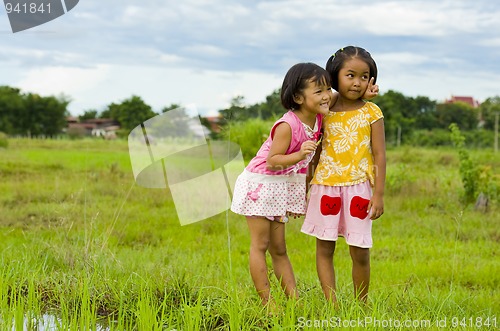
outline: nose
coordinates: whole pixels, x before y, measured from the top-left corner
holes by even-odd
[[[333,95],[333,91],[330,89],[326,90],[323,94],[323,99],[331,99]]]

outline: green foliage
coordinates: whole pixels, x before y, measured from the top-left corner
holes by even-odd
[[[383,111],[385,116],[384,122],[385,122],[390,131],[395,130],[396,125],[402,126],[405,132],[407,128],[410,128],[413,123],[413,120],[411,116],[405,116],[405,114],[411,113],[412,109],[410,108],[409,99],[402,94],[402,93],[390,90],[383,95],[379,95],[374,101]]]
[[[500,96],[495,96],[497,97],[492,97],[487,99],[480,105],[479,109],[481,113],[481,118],[483,121],[483,128],[489,130],[494,130],[495,114],[500,112]]]
[[[476,165],[471,159],[468,152],[465,148],[465,137],[461,133],[459,128],[456,123],[452,123],[449,127],[451,131],[451,139],[454,145],[458,150],[460,164],[459,169],[463,184],[465,192],[464,198],[467,203],[471,203],[475,201],[476,198],[479,193],[479,188],[480,170]]]
[[[220,110],[218,111],[224,119],[229,122],[242,121],[246,120],[250,118],[254,118],[258,114],[251,113],[246,105],[244,105],[244,96],[236,96],[231,100],[230,107],[226,109]]]
[[[114,103],[107,106],[107,109],[102,112],[100,116],[102,118],[111,118],[119,122],[122,130],[127,134],[133,129],[145,121],[157,115],[154,111],[153,113],[151,106],[147,105],[140,97],[135,95],[125,100],[118,104]]]
[[[73,140],[76,139],[82,139],[86,134],[86,129],[82,127],[71,127],[66,130],[66,132],[67,136],[71,139]]]
[[[466,146],[469,148],[483,148],[492,149],[494,140],[494,132],[489,130],[481,129],[475,129],[477,130],[464,131],[463,134],[466,138]]]
[[[223,128],[222,135],[223,137],[232,141],[239,145],[241,148],[244,159],[248,162],[255,155],[262,144],[267,138],[274,121],[267,121],[256,118],[257,119],[250,119],[246,121],[238,122],[233,122]]]
[[[468,329],[497,330],[500,313],[498,254],[500,211],[496,204],[486,216],[461,203],[458,163],[455,151],[449,147],[428,149],[408,147],[387,150],[388,174],[395,173],[385,197],[386,213],[373,224],[374,246],[371,250],[371,279],[368,305],[360,305],[352,296],[351,256],[345,240],[339,238],[335,254],[338,308],[324,300],[316,272],[314,260],[315,239],[300,232],[303,219],[293,219],[286,225],[287,250],[294,268],[300,296],[299,300],[288,300],[280,295],[282,291],[271,270],[271,289],[278,305],[278,313],[270,316],[261,306],[248,269],[249,232],[244,217],[229,212],[183,227],[179,225],[171,195],[163,190],[141,188],[134,184],[126,142],[83,139],[78,141],[10,139],[11,149],[3,151],[0,167],[0,203],[2,207],[0,251],[0,330],[97,330],[272,330],[389,329],[448,330],[467,329],[456,324],[464,319],[483,326]],[[500,175],[500,155],[472,149],[470,155],[489,167],[493,177]],[[378,327],[372,323],[356,327],[331,326],[332,321],[362,323],[369,320],[385,324]],[[429,321],[428,325],[408,327],[403,323]],[[447,319],[446,327],[437,327],[437,322]]]
[[[412,132],[411,137],[407,139],[407,144],[414,146],[428,147],[435,146],[451,146],[449,131],[442,129],[434,129],[432,130],[416,130]]]
[[[8,146],[8,137],[5,133],[0,131],[0,148],[7,148]]]
[[[456,123],[458,126],[464,130],[469,130],[476,129],[478,124],[478,110],[473,108],[469,105],[461,102],[455,103],[445,103],[437,105],[436,115],[439,127],[444,128],[449,127],[452,123]]]
[[[391,171],[387,173],[386,183],[387,187],[387,190],[393,193],[397,193],[402,191],[402,189],[415,182],[416,178],[412,171],[411,172],[411,167],[403,163],[397,165],[397,167],[391,168]]]
[[[10,134],[14,133],[14,122],[16,114],[22,114],[24,106],[23,96],[21,93],[20,89],[14,88],[7,86],[0,86],[0,131]]]
[[[78,117],[80,121],[81,122],[90,119],[96,119],[98,115],[98,111],[96,110],[86,110],[83,115],[81,115]]]
[[[176,109],[179,111],[170,114],[169,121],[161,121],[152,123],[152,129],[158,129],[155,131],[161,132],[162,136],[171,137],[186,137],[190,131],[188,124],[190,118],[183,107],[173,104],[171,106],[163,108],[161,113],[164,113]],[[162,127],[155,127],[156,123]]]
[[[281,116],[285,111],[281,103],[281,89],[277,89],[271,94],[266,97],[266,101],[257,105],[260,110],[259,113],[259,117],[263,119],[270,119],[275,118]]]
[[[431,130],[414,130],[411,135],[411,137],[406,140],[407,144],[413,146],[427,147],[438,146],[453,146],[453,142],[450,139],[450,131],[442,129],[435,129]],[[482,129],[477,129],[475,130],[465,131],[461,133],[465,137],[464,146],[468,148],[492,148],[494,137],[494,132]]]
[[[59,134],[66,125],[67,107],[70,101],[67,97],[63,96],[57,97],[51,96],[45,97],[32,93],[24,94],[18,89],[5,86],[0,86],[0,130],[9,134],[16,134],[34,136],[44,135],[45,136],[53,136]]]
[[[252,105],[245,105],[244,98],[243,96],[234,97],[229,108],[218,111],[224,119],[229,122],[240,121],[244,121],[250,119],[257,118],[265,120],[272,119],[281,116],[286,111],[281,104],[280,89],[277,89],[267,96],[265,102],[259,103]]]

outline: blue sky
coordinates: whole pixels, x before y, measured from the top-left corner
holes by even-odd
[[[68,108],[74,116],[90,109],[103,110],[108,103],[121,101],[133,95],[139,95],[158,112],[172,103],[195,106],[201,113],[212,114],[228,106],[234,96],[243,95],[247,104],[265,101],[265,97],[281,86],[282,79],[289,67],[298,62],[311,61],[323,66],[333,51],[347,45],[358,45],[370,51],[379,67],[379,85],[382,92],[392,89],[409,96],[425,96],[441,102],[452,95],[469,95],[481,101],[500,94],[500,2],[487,0],[400,1],[316,0],[265,1],[221,0],[141,0],[81,0],[75,8],[63,16],[38,27],[13,34],[5,10],[0,10],[0,85],[19,87],[22,91],[51,95],[66,94],[72,101]]]

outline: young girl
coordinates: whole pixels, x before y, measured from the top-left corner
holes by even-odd
[[[338,97],[323,120],[324,136],[319,161],[312,180],[306,216],[301,231],[316,237],[316,265],[318,275],[325,298],[335,303],[337,299],[333,257],[338,236],[343,236],[348,244],[352,261],[352,274],[355,296],[363,301],[367,300],[370,277],[370,256],[369,250],[372,246],[371,228],[372,222],[383,214],[384,208],[383,200],[386,170],[384,125],[382,111],[373,103],[363,101],[362,97],[367,89],[371,76],[375,84],[377,76],[376,64],[369,53],[362,48],[349,46],[337,51],[327,62],[326,69],[331,75],[333,89],[338,91]]]
[[[263,305],[274,304],[271,296],[266,261],[266,251],[270,252],[274,272],[287,296],[297,298],[295,276],[286,250],[285,237],[285,224],[290,214],[305,214],[306,202],[306,187],[305,180],[307,167],[316,149],[322,125],[322,115],[329,112],[329,105],[332,95],[330,77],[327,71],[313,63],[299,63],[290,68],[284,79],[281,90],[281,102],[284,108],[289,110],[272,127],[269,137],[263,144],[256,155],[236,181],[231,210],[246,217],[251,239],[249,259],[251,277]]]

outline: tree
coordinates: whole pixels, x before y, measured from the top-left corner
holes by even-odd
[[[111,118],[119,122],[122,129],[127,133],[145,121],[157,115],[152,109],[151,106],[147,105],[139,96],[133,96],[125,100],[118,104],[112,102],[101,114],[100,118]]]
[[[483,129],[494,130],[495,113],[500,113],[500,96],[496,96],[487,99],[481,104],[479,110],[481,113],[482,119],[484,123]]]
[[[269,119],[278,117],[286,111],[283,107],[281,103],[281,89],[276,89],[271,94],[266,97],[266,102],[259,105],[260,109],[259,115],[260,114],[259,118],[264,119]]]
[[[437,119],[439,126],[444,128],[449,126],[453,123],[456,123],[460,129],[464,130],[468,130],[477,128],[478,120],[477,111],[471,106],[465,103],[461,102],[454,103],[449,103],[441,104],[437,105],[436,113]]]
[[[13,119],[12,123],[14,127],[13,133],[22,134],[26,134],[29,136],[34,136],[45,135],[52,136],[60,133],[66,124],[66,118],[68,115],[67,107],[70,101],[63,96],[58,98],[53,96],[45,97],[33,93],[29,93],[23,96],[23,106]]]
[[[186,112],[184,108],[179,105],[174,103],[169,106],[163,108],[161,113],[166,113],[171,112],[168,117],[168,120],[162,121],[157,122],[159,126],[156,131],[162,132],[161,136],[174,137],[187,137],[191,136],[190,128],[189,126],[190,116]],[[175,112],[171,111],[175,110]]]
[[[237,96],[231,99],[231,103],[229,108],[218,111],[226,121],[241,121],[246,120],[251,117],[248,111],[248,107],[244,105],[244,96]]]
[[[396,140],[399,131],[403,133],[402,137],[402,141],[414,130],[415,117],[411,115],[416,113],[415,105],[412,99],[405,96],[401,93],[390,90],[388,92],[375,98],[374,101],[381,109],[384,115],[384,121],[386,134],[388,141],[393,139]]]
[[[79,120],[82,121],[84,121],[90,119],[96,119],[98,115],[98,112],[99,111],[91,109],[93,110],[88,110],[84,112],[84,114],[79,116]]]
[[[59,134],[66,125],[66,117],[70,115],[67,110],[67,107],[70,101],[64,96],[57,97],[51,96],[46,97],[41,97],[41,106],[43,110],[40,117],[41,117],[44,128],[42,133],[46,135],[53,136]]]
[[[415,128],[418,129],[431,130],[438,127],[436,115],[436,102],[426,97],[418,96],[414,99],[414,103],[417,111],[415,121]]]
[[[14,88],[7,86],[0,86],[0,132],[4,132],[8,134],[12,134],[15,133],[16,129],[14,126],[15,117],[22,113],[24,106],[23,97],[20,92],[20,89]]]

